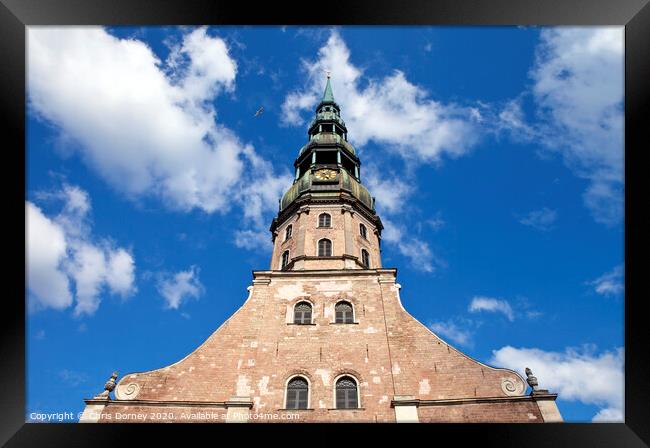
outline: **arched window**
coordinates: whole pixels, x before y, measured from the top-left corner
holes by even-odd
[[[351,409],[358,408],[358,400],[357,383],[355,379],[349,376],[345,376],[338,379],[336,383],[336,409]]]
[[[330,240],[328,239],[321,239],[318,243],[318,256],[321,257],[327,257],[332,256],[332,244]]]
[[[347,324],[354,323],[353,309],[352,305],[348,302],[344,301],[339,301],[335,306],[335,323],[342,323]]]
[[[281,269],[285,269],[286,267],[289,263],[289,252],[288,250],[283,252],[282,257],[281,265]]]
[[[286,399],[286,409],[308,409],[308,402],[309,386],[307,381],[305,378],[297,376],[291,379],[287,384]]]
[[[312,306],[307,302],[300,302],[294,306],[294,324],[304,325],[312,323]]]
[[[369,268],[370,266],[370,260],[368,251],[364,249],[363,248],[361,252],[362,258],[362,263],[364,267]]]
[[[364,224],[360,224],[360,235],[365,239],[367,239],[367,229],[365,225]]]
[[[285,232],[285,240],[288,240],[292,235],[292,225],[288,225]]]
[[[318,226],[319,227],[331,227],[331,215],[327,213],[323,213],[319,215]]]

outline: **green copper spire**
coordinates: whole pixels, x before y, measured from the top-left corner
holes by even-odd
[[[335,102],[330,81],[330,76],[328,72],[327,78],[327,82],[325,90],[321,103],[325,102],[329,102],[333,103]]]

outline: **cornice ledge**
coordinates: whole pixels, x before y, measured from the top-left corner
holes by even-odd
[[[355,276],[359,277],[364,276],[377,276],[380,271],[376,269],[321,269],[317,270],[313,270],[275,271],[270,271],[270,276],[269,278],[296,277],[332,276]],[[257,272],[268,273],[269,271],[252,271],[255,276]]]
[[[266,285],[270,284],[271,280],[271,276],[273,275],[273,271],[267,270],[252,270],[253,278],[253,285]]]
[[[465,397],[444,399],[430,400],[415,399],[409,400],[391,400],[391,407],[400,406],[441,406],[461,404],[472,404],[489,403],[510,402],[548,400],[556,400],[557,394],[550,394],[542,394],[515,396],[508,396],[504,397],[500,396],[496,397]]]
[[[120,400],[116,399],[112,400],[90,399],[84,399],[85,404],[98,404],[110,406],[150,406],[173,407],[211,407],[224,408],[228,407],[230,402],[218,402],[196,401],[189,401],[149,400]]]

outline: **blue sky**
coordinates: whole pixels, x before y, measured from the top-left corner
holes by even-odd
[[[100,392],[113,369],[121,373],[157,368],[178,361],[202,342],[245,301],[253,269],[268,269],[271,245],[268,228],[281,194],[290,185],[292,161],[306,140],[306,126],[325,84],[324,70],[331,70],[334,93],[362,161],[361,178],[375,197],[384,225],[383,266],[397,267],[405,309],[448,342],[482,362],[519,370],[530,366],[542,386],[560,394],[558,405],[567,421],[620,421],[623,417],[623,28],[425,27],[258,27],[28,28],[28,79],[26,228],[27,278],[27,419],[32,412],[80,412],[84,399]],[[265,113],[253,117],[261,105]]]

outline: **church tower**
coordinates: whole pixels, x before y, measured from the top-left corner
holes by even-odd
[[[348,132],[328,77],[324,93],[308,129],[308,140],[294,160],[295,180],[280,201],[278,213],[271,225],[273,248],[269,269],[255,271],[246,301],[201,345],[178,362],[155,370],[126,374],[118,381],[116,371],[100,393],[86,402],[81,422],[177,421],[182,422],[562,422],[555,402],[557,395],[539,388],[534,375],[527,369],[527,381],[514,371],[485,365],[452,347],[409,314],[402,305],[396,269],[381,266],[381,221],[375,210],[374,198],[362,183],[361,162],[354,147],[348,141]]]
[[[330,269],[339,270],[381,268],[380,239],[382,225],[374,207],[374,200],[361,181],[361,164],[355,149],[347,140],[348,131],[340,113],[340,107],[335,101],[328,75],[324,96],[316,109],[316,115],[309,126],[308,133],[309,140],[299,151],[294,163],[295,179],[293,184],[281,199],[279,212],[271,226],[274,246],[270,270],[304,271]]]

